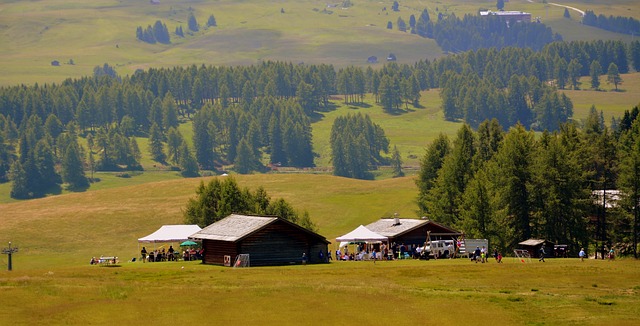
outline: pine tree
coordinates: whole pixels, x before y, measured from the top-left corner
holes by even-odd
[[[398,28],[399,31],[406,32],[407,29],[405,21],[400,17],[398,17],[396,24]]]
[[[616,64],[612,62],[609,66],[608,69],[607,74],[607,78],[608,82],[615,85],[615,90],[618,91],[618,84],[622,84],[622,79],[618,70],[618,68]]]
[[[625,133],[621,142],[624,148],[621,152],[623,156],[621,161],[619,182],[620,188],[625,194],[622,201],[622,205],[625,211],[631,218],[631,238],[634,257],[638,259],[638,254],[637,250],[640,233],[640,137],[637,135],[640,128],[640,123],[637,119],[633,125],[633,129]]]
[[[63,158],[61,167],[62,169],[61,174],[63,182],[68,183],[70,189],[81,189],[88,186],[89,184],[84,172],[83,163],[80,157],[77,147],[78,145],[74,143],[70,143],[66,149],[65,154]]]
[[[422,214],[428,214],[428,200],[427,195],[434,185],[438,175],[438,172],[441,168],[444,162],[445,157],[450,153],[451,149],[450,143],[446,135],[440,133],[438,137],[427,147],[426,152],[420,162],[420,169],[416,182],[419,192],[417,202]]]
[[[590,66],[591,87],[596,90],[598,90],[600,85],[600,81],[599,78],[602,73],[602,68],[600,64],[597,60],[593,60]]]
[[[573,89],[576,90],[578,89],[579,79],[581,74],[582,66],[577,59],[573,58],[570,62],[568,68],[569,79],[570,79]]]
[[[188,27],[190,31],[195,32],[199,31],[199,26],[193,12],[191,12],[189,13],[188,22]]]
[[[563,89],[565,88],[569,73],[568,70],[567,66],[567,62],[562,58],[558,57],[555,62],[554,65],[555,69],[554,70],[554,74],[556,79],[556,83],[559,89]]]
[[[532,237],[531,222],[531,210],[532,196],[530,191],[533,180],[532,167],[535,140],[533,132],[527,132],[523,126],[518,124],[507,133],[502,145],[496,154],[492,167],[486,170],[491,171],[490,176],[492,197],[495,197],[496,209],[496,221],[502,230],[505,246],[511,248],[524,239],[528,239]]]
[[[216,19],[215,18],[213,14],[211,14],[208,19],[207,24],[208,27],[216,27],[217,25]]]
[[[177,128],[179,124],[177,110],[177,106],[174,98],[169,91],[164,97],[162,101],[162,124],[163,130],[167,130],[172,127]]]
[[[151,155],[152,159],[158,162],[163,163],[166,158],[163,148],[162,140],[163,136],[161,131],[157,124],[154,123],[151,128],[149,132],[149,152]]]
[[[179,154],[180,156],[179,163],[182,170],[181,172],[182,176],[187,177],[195,177],[199,176],[199,170],[197,162],[193,154],[189,149],[185,141],[183,141],[179,149]]]
[[[245,136],[240,142],[238,146],[237,154],[236,159],[234,163],[234,168],[238,173],[243,174],[248,174],[256,169],[256,162],[257,160],[247,138]]]
[[[28,183],[28,177],[20,161],[17,160],[13,162],[11,169],[11,178],[13,182],[10,194],[11,198],[18,199],[27,199],[33,197],[33,193],[30,191]]]
[[[469,125],[465,124],[460,128],[454,141],[454,146],[450,156],[446,157],[435,183],[428,196],[431,200],[427,204],[431,213],[430,217],[438,221],[454,225],[459,222],[460,217],[459,213],[463,195],[469,181],[473,176],[474,172],[472,168],[476,149],[474,145],[474,135]]]
[[[481,238],[487,238],[491,243],[504,248],[504,243],[501,243],[499,235],[500,231],[497,226],[493,218],[494,214],[493,208],[491,204],[491,195],[488,188],[488,182],[483,171],[479,171],[469,183],[463,196],[460,214],[461,218],[456,227],[464,231],[466,237]]]
[[[36,173],[36,181],[32,184],[33,186],[34,193],[40,196],[44,194],[53,187],[61,183],[60,176],[55,169],[56,160],[49,142],[42,138],[36,145],[33,156]],[[29,173],[28,169],[26,173]]]
[[[404,172],[402,170],[402,161],[400,153],[396,146],[394,146],[394,150],[393,148],[391,163],[393,168],[393,177],[402,177],[404,176]]]
[[[167,134],[167,139],[168,157],[169,161],[176,165],[178,164],[181,157],[180,152],[181,147],[184,142],[184,140],[180,132],[176,128],[171,127]]]

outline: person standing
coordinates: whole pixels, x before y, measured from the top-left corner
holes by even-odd
[[[174,259],[174,253],[175,251],[171,244],[168,250],[168,259],[169,261],[173,261]]]
[[[580,253],[579,251],[579,256],[582,262],[583,260],[584,262],[584,259],[586,255],[584,249],[585,248],[581,248]]]
[[[142,259],[143,263],[145,263],[147,258],[147,252],[145,247],[143,246],[142,250],[141,251],[141,261]]]
[[[542,247],[541,245],[539,252],[540,256],[539,261],[545,262],[545,253],[546,255],[544,248],[544,244]]]

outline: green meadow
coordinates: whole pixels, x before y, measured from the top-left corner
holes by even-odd
[[[504,263],[473,264],[465,260],[366,262],[339,262],[326,265],[317,265],[239,269],[202,265],[194,262],[148,263],[124,263],[122,267],[106,268],[87,265],[26,271],[0,272],[0,301],[5,309],[0,312],[1,324],[19,325],[48,324],[52,325],[121,324],[125,325],[143,323],[158,325],[192,324],[299,325],[477,325],[493,323],[505,325],[634,325],[640,321],[640,299],[639,266],[637,261],[580,261],[576,259],[549,260],[545,263],[532,262],[523,264],[508,258]]]
[[[119,0],[44,0],[38,1],[0,1],[0,85],[6,85],[60,82],[65,79],[90,75],[96,65],[108,63],[123,75],[131,74],[137,69],[191,65],[236,65],[255,64],[265,60],[277,60],[298,63],[326,63],[341,67],[349,65],[366,65],[366,58],[373,54],[382,60],[373,67],[381,67],[386,56],[393,51],[400,63],[412,63],[425,58],[431,59],[445,55],[434,41],[386,27],[388,22],[396,23],[399,16],[408,23],[410,15],[418,16],[426,8],[430,11],[431,19],[436,19],[438,13],[453,13],[460,17],[466,14],[476,14],[479,9],[495,9],[495,1],[441,0],[414,0],[400,1],[400,12],[390,11],[392,1],[354,0],[350,8],[329,7],[327,2],[314,0],[258,0],[244,1],[228,0],[206,1],[160,0],[160,4],[152,5],[149,1]],[[507,3],[505,9],[527,11],[562,35],[565,40],[621,39],[632,40],[631,36],[617,34],[582,25],[577,12],[571,11],[572,19],[563,18],[564,8],[544,4],[540,2],[513,1]],[[617,1],[613,4],[604,0],[572,1],[564,4],[606,15],[633,16],[640,8],[637,2],[628,0]],[[142,43],[135,38],[136,27],[152,25],[157,20],[164,22],[171,34],[172,43],[168,45]],[[181,26],[187,32],[187,17],[192,10],[202,29],[181,39],[174,34],[175,28]],[[205,28],[206,21],[212,13],[216,19],[217,27]],[[62,64],[58,68],[50,65],[54,59]]]
[[[25,201],[10,200],[11,183],[0,184],[0,249],[11,242],[20,249],[13,257],[13,272],[6,271],[7,255],[0,255],[0,325],[174,324],[211,324],[416,325],[471,325],[496,323],[510,325],[635,325],[640,323],[640,262],[630,259],[611,261],[552,259],[524,263],[508,257],[503,263],[474,264],[466,260],[367,262],[334,262],[330,264],[240,269],[203,265],[196,262],[144,263],[127,261],[139,254],[138,240],[164,224],[183,224],[182,210],[200,182],[208,182],[212,177],[186,179],[148,158],[147,138],[137,138],[145,171],[132,174],[94,173],[99,181],[83,192],[71,193],[64,189],[45,198]],[[400,12],[389,11],[392,1],[352,0],[354,6],[344,10],[316,0],[215,0],[161,0],[157,6],[146,0],[59,0],[5,1],[0,2],[0,86],[56,82],[92,74],[93,67],[109,62],[122,76],[140,69],[196,64],[219,65],[255,64],[265,60],[366,66],[366,57],[374,55],[381,59],[393,51],[401,64],[444,55],[434,41],[386,28],[387,22],[419,14],[425,7],[431,11],[462,15],[496,7],[494,0],[400,0]],[[321,233],[331,241],[360,225],[397,213],[403,217],[417,217],[415,173],[426,146],[441,132],[453,138],[461,124],[443,120],[438,89],[422,92],[421,107],[392,115],[384,112],[369,95],[361,105],[345,105],[335,98],[336,109],[321,113],[312,124],[317,170],[313,173],[277,173],[234,176],[241,187],[264,187],[272,198],[284,198],[298,209],[307,210]],[[324,170],[331,165],[329,139],[331,125],[338,116],[358,112],[365,113],[382,126],[392,145],[400,150],[408,177],[390,178],[388,169],[382,168],[371,181],[333,177]],[[624,74],[620,92],[613,92],[602,76],[602,91],[588,90],[589,78],[582,79],[582,90],[563,90],[574,102],[574,120],[585,120],[592,104],[604,112],[607,123],[640,103],[640,73]],[[572,19],[563,18],[564,8],[524,0],[507,2],[506,10],[529,11],[568,40],[618,39],[629,40],[633,38],[581,25],[576,11],[571,11]],[[609,15],[634,16],[640,8],[638,1],[574,0],[562,4]],[[148,45],[135,39],[135,27],[151,25],[160,18],[172,35],[172,45]],[[181,24],[186,33],[188,11],[192,10],[202,27],[211,13],[215,16],[219,27],[205,28],[181,40],[172,33]],[[91,256],[119,256],[120,267],[89,266]],[[179,129],[191,146],[191,124],[185,121]],[[52,60],[59,60],[61,67],[52,67]],[[380,69],[384,61],[372,66]]]
[[[13,272],[6,271],[7,256],[0,257],[0,302],[5,309],[0,311],[0,324],[23,325],[43,324],[132,324],[142,322],[163,325],[194,323],[220,324],[225,323],[264,324],[409,325],[422,324],[467,325],[497,321],[501,324],[596,325],[606,324],[623,325],[640,323],[640,264],[634,260],[603,261],[570,259],[549,259],[544,264],[535,260],[524,263],[507,257],[502,265],[491,261],[486,264],[473,263],[465,259],[428,261],[333,262],[327,265],[317,265],[235,269],[189,262],[141,263],[128,261],[139,254],[137,239],[154,231],[161,225],[182,223],[182,209],[200,181],[208,182],[209,178],[164,181],[126,187],[63,195],[15,203],[0,204],[0,246],[5,247],[10,240],[20,251],[13,255]],[[283,197],[296,207],[308,210],[324,236],[330,240],[356,227],[397,212],[404,217],[414,217],[416,188],[411,177],[373,181],[352,180],[325,175],[237,175],[239,186],[253,188],[262,185],[272,197]],[[89,266],[90,257],[115,254],[121,260],[120,267]]]

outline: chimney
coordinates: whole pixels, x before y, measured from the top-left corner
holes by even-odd
[[[394,223],[393,225],[395,226],[400,225],[399,216],[398,218],[398,213],[394,213]]]

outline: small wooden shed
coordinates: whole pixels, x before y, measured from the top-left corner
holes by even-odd
[[[529,239],[518,243],[520,248],[528,251],[531,257],[536,258],[540,258],[540,248],[544,246],[545,250],[545,257],[554,257],[554,246],[555,244],[549,241],[541,239]]]
[[[329,243],[323,236],[290,222],[274,216],[259,216],[232,214],[210,225],[198,232],[190,236],[190,239],[202,240],[202,246],[204,250],[203,263],[208,264],[227,265],[241,254],[249,254],[250,266],[265,266],[299,264],[303,262],[303,253],[307,263],[327,263],[326,257]]]

